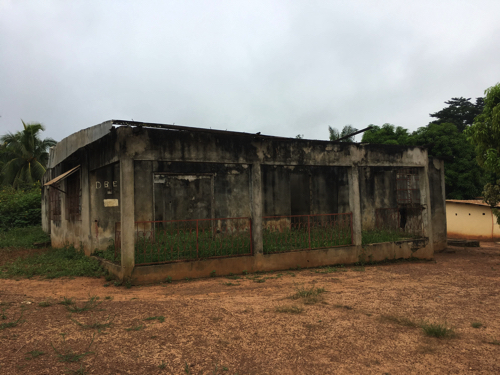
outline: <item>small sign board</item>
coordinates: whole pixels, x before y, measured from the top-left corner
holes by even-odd
[[[104,207],[118,207],[118,199],[104,199]]]

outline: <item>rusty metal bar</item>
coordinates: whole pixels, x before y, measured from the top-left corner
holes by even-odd
[[[308,221],[308,239],[309,249],[311,249],[311,237],[310,220],[310,216],[307,217]]]
[[[196,259],[199,259],[199,229],[198,220],[196,220]]]

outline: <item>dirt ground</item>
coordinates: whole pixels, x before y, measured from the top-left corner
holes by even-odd
[[[244,276],[240,279],[214,278],[127,288],[108,285],[104,279],[0,280],[1,324],[19,321],[17,325],[0,330],[0,374],[58,374],[63,373],[118,374],[324,374],[350,373],[359,374],[500,373],[500,245],[482,243],[482,248],[450,248],[451,252],[436,254],[435,261],[367,266],[363,268],[295,270]],[[403,324],[410,321],[446,324],[456,332],[456,337],[445,339],[427,337],[420,327]],[[96,295],[100,304],[80,313],[70,313],[65,305],[57,304],[65,298],[73,298],[79,308]],[[298,290],[325,288],[317,300],[289,299]],[[481,323],[480,328],[473,328],[471,323]],[[101,329],[88,327],[100,323]]]

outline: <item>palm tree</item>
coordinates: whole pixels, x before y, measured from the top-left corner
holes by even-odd
[[[3,183],[11,185],[16,188],[24,184],[31,184],[42,179],[48,160],[48,148],[55,145],[57,142],[51,138],[39,139],[39,132],[45,130],[44,125],[37,123],[26,123],[21,120],[25,129],[14,133],[8,133],[0,138],[2,145],[5,162],[2,169],[3,179]]]

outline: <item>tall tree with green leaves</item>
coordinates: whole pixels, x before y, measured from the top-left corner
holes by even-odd
[[[408,144],[414,146],[426,146],[428,150],[428,155],[445,160],[445,187],[447,199],[473,199],[481,195],[483,187],[487,180],[487,177],[479,167],[476,161],[474,148],[467,140],[466,135],[459,131],[455,125],[451,123],[430,123],[429,125],[420,128],[411,134],[408,140]]]
[[[48,148],[55,145],[57,142],[51,138],[40,139],[40,132],[45,130],[44,125],[37,123],[26,123],[22,121],[24,129],[15,133],[9,133],[0,137],[0,142],[2,143],[4,163],[2,170],[2,183],[12,185],[15,189],[25,185],[32,184],[37,181],[41,181],[43,175],[48,161]]]
[[[477,158],[479,165],[490,171],[500,175],[500,83],[485,90],[484,110],[480,115],[476,117],[472,126],[467,129],[465,133],[468,139],[475,147]]]
[[[465,98],[462,97],[458,98],[454,98],[444,103],[449,105],[448,106],[437,112],[429,114],[430,116],[435,118],[434,123],[451,123],[455,124],[459,131],[463,131],[472,125],[476,116],[480,115],[482,113],[484,106],[484,98],[481,97],[477,98],[475,103],[470,102],[471,98]]]
[[[329,131],[329,137],[330,141],[335,141],[351,134],[359,130],[350,125],[346,125],[346,127],[345,125],[340,133],[336,128],[332,128],[330,125],[328,129]],[[351,143],[355,142],[354,141],[354,137],[356,136],[352,136],[345,139],[343,139],[339,142]]]
[[[481,114],[475,118],[473,125],[465,131],[467,138],[475,147],[478,162],[486,171],[491,173],[496,176],[500,176],[500,83],[497,84],[485,90],[484,108]],[[495,184],[491,183],[486,184],[483,191],[484,201],[494,207],[500,202],[500,179]],[[500,225],[500,211],[495,208],[494,212],[497,217],[497,221]]]

